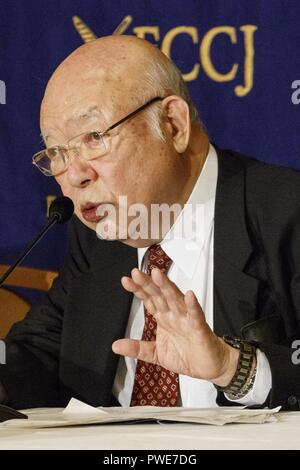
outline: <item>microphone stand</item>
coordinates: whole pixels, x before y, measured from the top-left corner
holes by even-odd
[[[10,266],[8,270],[4,273],[0,279],[0,289],[7,278],[11,273],[27,256],[34,247],[43,237],[54,224],[59,220],[59,216],[55,214],[51,221],[46,225],[42,231],[27,248],[12,266]]]

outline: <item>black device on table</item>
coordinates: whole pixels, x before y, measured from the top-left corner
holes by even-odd
[[[12,408],[8,407],[4,405],[0,405],[0,423],[11,419],[28,419],[28,416]]]

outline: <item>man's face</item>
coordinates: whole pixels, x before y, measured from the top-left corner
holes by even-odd
[[[166,143],[155,137],[146,120],[146,114],[142,112],[111,131],[104,139],[106,152],[103,156],[88,161],[83,159],[80,152],[70,152],[71,160],[68,169],[56,177],[64,195],[70,197],[74,203],[76,216],[87,226],[99,232],[106,237],[105,233],[117,233],[113,237],[133,246],[148,246],[148,240],[132,240],[131,232],[124,233],[124,226],[130,229],[130,222],[139,215],[134,209],[129,216],[127,210],[135,204],[142,204],[149,215],[151,211],[151,204],[171,203],[178,202],[181,187],[181,178],[182,168],[181,157],[175,150],[166,125]],[[96,130],[103,131],[117,121],[136,109],[142,102],[137,106],[125,98],[126,94],[108,88],[105,93],[99,91],[99,85],[96,80],[80,80],[68,90],[53,93],[45,99],[42,107],[41,120],[42,131],[46,138],[47,148],[58,145],[65,146],[67,141],[80,134]],[[143,219],[147,225],[150,221],[143,211]],[[159,101],[149,106],[161,106]],[[107,207],[113,208],[115,212],[107,211]],[[120,220],[123,225],[120,233]]]

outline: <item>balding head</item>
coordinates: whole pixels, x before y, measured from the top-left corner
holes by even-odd
[[[43,119],[44,110],[49,111],[53,103],[66,107],[76,100],[76,94],[85,83],[88,89],[91,84],[97,88],[102,105],[108,104],[113,107],[120,106],[120,97],[133,101],[139,93],[139,80],[142,76],[148,61],[162,55],[160,51],[146,41],[129,36],[109,36],[93,41],[82,46],[77,49],[61,63],[52,76],[47,86],[41,110]]]
[[[109,120],[115,109],[133,107],[158,95],[165,96],[172,94],[180,95],[188,102],[192,121],[197,121],[197,112],[190,99],[188,90],[182,79],[179,71],[173,63],[156,47],[144,40],[131,36],[119,36],[115,35],[101,38],[81,46],[72,53],[61,63],[52,76],[47,86],[41,109],[41,124],[43,128],[43,116],[53,112],[58,113],[71,105],[83,91],[84,87],[89,91],[91,87],[97,91],[99,101],[102,106],[102,111],[107,110],[105,118]]]
[[[102,75],[107,76],[122,73],[130,74],[131,69],[133,74],[136,72],[141,73],[146,62],[150,60],[159,60],[162,56],[165,57],[159,49],[146,41],[132,36],[127,36],[123,35],[119,36],[111,36],[103,37],[83,45],[70,54],[59,66],[54,73],[49,83],[49,85],[70,72],[76,73],[75,78],[85,78],[88,76]]]

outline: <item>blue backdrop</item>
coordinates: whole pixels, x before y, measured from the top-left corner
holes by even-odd
[[[73,50],[85,41],[113,33],[134,34],[152,41],[173,59],[184,75],[210,136],[218,145],[250,154],[262,160],[300,169],[299,149],[300,115],[299,96],[300,80],[300,0],[190,0],[38,0],[0,0],[0,264],[11,263],[19,252],[43,226],[46,220],[47,196],[60,194],[54,180],[42,176],[31,164],[31,155],[42,147],[39,131],[39,106],[47,80],[58,64]],[[60,265],[65,245],[64,228],[56,227],[26,261],[25,265],[55,270]]]

